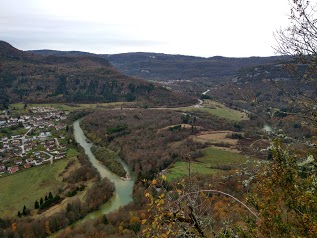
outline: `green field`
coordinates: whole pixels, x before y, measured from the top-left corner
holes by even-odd
[[[182,111],[192,112],[195,111],[204,111],[209,113],[212,115],[223,118],[227,120],[235,121],[239,121],[247,119],[247,116],[243,113],[239,111],[231,109],[227,107],[220,103],[210,100],[204,100],[203,104],[199,108],[195,107],[181,108]]]
[[[64,159],[57,161],[55,161],[53,165],[47,164],[31,168],[15,174],[0,178],[0,189],[1,193],[0,198],[0,211],[1,217],[10,216],[15,216],[19,210],[21,211],[24,205],[30,208],[34,208],[34,203],[36,199],[38,200],[43,197],[51,191],[54,193],[59,187],[63,187],[63,183],[59,178],[58,180],[58,175],[63,171],[69,160],[70,159]]]
[[[3,137],[11,137],[13,135],[24,135],[28,130],[22,127],[17,127],[17,129],[12,129],[12,127],[10,128],[4,128],[0,129],[0,138]]]
[[[209,147],[204,150],[204,156],[199,158],[194,162],[191,162],[191,173],[197,173],[207,175],[213,174],[215,173],[227,171],[228,170],[222,170],[223,166],[230,166],[231,170],[235,168],[240,164],[244,163],[247,159],[243,155],[236,153]],[[189,162],[177,162],[171,166],[167,170],[166,176],[168,181],[180,178],[189,174]]]
[[[74,148],[70,148],[67,152],[67,158],[72,157],[74,157],[78,155],[78,151]]]
[[[168,168],[166,176],[168,181],[174,180],[189,175],[189,163],[185,162],[176,162],[174,165],[169,168]],[[193,161],[190,165],[191,169],[191,173],[198,173],[207,175],[217,173],[215,172],[219,172],[218,170],[209,168],[206,165],[206,164],[194,162]]]
[[[243,163],[247,160],[245,156],[240,154],[224,150],[222,150],[210,147],[205,149],[204,152],[205,155],[202,157],[197,159],[197,161],[198,161],[213,167],[217,166],[228,165],[233,165],[231,166],[237,165]]]
[[[86,109],[107,108],[124,106],[131,105],[135,104],[135,102],[113,102],[111,103],[104,103],[84,104],[70,104],[56,103],[36,104],[28,104],[28,108],[35,107],[53,107],[59,110],[70,111],[81,110]],[[14,104],[10,104],[10,109],[13,114],[24,114],[27,112],[24,108],[24,103],[16,103]]]

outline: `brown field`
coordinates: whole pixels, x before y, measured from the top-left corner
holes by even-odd
[[[239,152],[236,148],[238,141],[238,139],[227,138],[234,132],[230,131],[209,131],[207,132],[203,132],[198,135],[190,137],[195,141],[202,143],[207,143],[213,145],[213,147],[220,148],[223,150],[228,150],[234,152]]]

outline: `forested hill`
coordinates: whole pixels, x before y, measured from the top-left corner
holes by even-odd
[[[108,60],[111,64],[122,72],[128,75],[143,78],[149,80],[164,81],[184,79],[187,80],[203,79],[210,78],[233,77],[237,75],[241,69],[248,68],[260,65],[277,64],[284,61],[285,57],[280,56],[264,57],[235,58],[216,56],[208,58],[179,55],[174,55],[158,53],[147,53],[137,52],[139,53],[107,54],[97,55]],[[71,51],[36,50],[31,53],[42,55],[57,55],[61,56],[80,55],[96,55],[87,52]]]
[[[279,56],[265,57],[233,58],[217,56],[208,58],[188,56],[150,53],[127,53],[123,54],[109,55],[108,60],[117,68],[128,75],[146,78],[147,79],[162,81],[185,79],[186,80],[193,80],[197,79],[210,78],[233,77],[242,69],[260,65],[270,64],[282,61],[284,58]]]
[[[16,58],[14,59],[27,58],[29,56],[31,56],[31,54],[23,51],[21,51],[15,48],[8,43],[0,40],[0,57],[3,58]]]
[[[0,105],[5,108],[9,103],[21,101],[29,103],[41,103],[64,102],[87,103],[125,101],[143,101],[148,105],[174,106],[177,105],[192,104],[196,102],[195,98],[172,92],[162,87],[144,80],[131,77],[123,74],[118,71],[111,65],[107,59],[91,54],[42,55],[29,52],[24,52],[13,47],[4,41],[0,41]]]

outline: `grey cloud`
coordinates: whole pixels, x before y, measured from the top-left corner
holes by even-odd
[[[26,50],[27,49],[36,49],[56,47],[66,50],[79,50],[86,49],[101,53],[108,53],[99,51],[116,48],[149,47],[153,47],[161,44],[163,42],[144,40],[129,36],[125,31],[129,26],[127,25],[105,24],[75,21],[59,20],[41,17],[31,17],[24,19],[20,19],[13,21],[7,18],[0,17],[0,33],[2,40],[5,40],[19,48]],[[12,22],[9,24],[3,24],[7,22]]]

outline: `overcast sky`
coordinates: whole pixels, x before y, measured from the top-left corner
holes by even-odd
[[[273,47],[275,43],[273,33],[276,29],[287,26],[289,9],[287,0],[170,0],[0,0],[0,40],[4,40],[21,50],[41,49],[74,50],[108,54],[130,52],[150,52],[191,55],[208,57],[218,55],[230,57],[269,56],[275,54]]]

